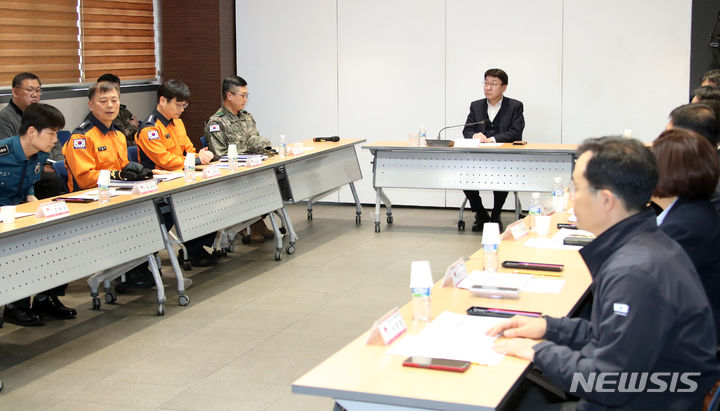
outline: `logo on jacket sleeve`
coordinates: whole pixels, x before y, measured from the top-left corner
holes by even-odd
[[[34,170],[34,174],[38,174],[40,172],[41,168],[41,164],[39,163],[38,162],[35,166]]]
[[[212,132],[216,132],[220,131],[220,126],[217,124],[212,124],[211,126],[210,124],[209,131]]]
[[[98,146],[98,150],[99,152],[103,151],[106,151],[107,149],[107,147],[105,146],[100,146],[99,148]]]
[[[9,146],[7,145],[3,145],[1,146],[0,147],[0,156],[3,156],[9,154]]]
[[[157,130],[152,130],[148,132],[148,140],[155,140],[159,139],[159,134]]]
[[[623,316],[627,316],[629,312],[629,307],[627,304],[621,303],[614,303],[613,305],[613,309],[615,314]]]
[[[85,149],[86,147],[86,140],[83,138],[79,139],[77,139],[73,140],[73,148],[76,149]]]

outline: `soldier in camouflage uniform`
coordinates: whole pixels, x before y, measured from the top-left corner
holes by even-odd
[[[210,151],[213,152],[216,160],[221,156],[227,155],[228,144],[236,144],[238,153],[264,153],[271,145],[270,141],[259,135],[254,118],[244,108],[248,97],[247,82],[240,77],[232,75],[225,78],[222,83],[223,106],[209,118],[205,125],[204,132]],[[259,243],[267,239],[272,239],[274,235],[272,231],[268,229],[262,219],[251,226],[250,242]]]
[[[259,135],[255,121],[251,114],[243,109],[248,98],[247,84],[245,80],[237,76],[229,76],[223,80],[222,86],[223,100],[223,106],[207,120],[204,130],[204,134],[207,140],[209,148],[215,155],[216,159],[227,154],[228,144],[236,144],[238,153],[261,154],[272,145],[269,140]]]
[[[121,131],[126,137],[127,147],[136,145],[134,140],[135,135],[138,131],[139,122],[131,112],[127,108],[124,104],[120,104],[119,114],[113,122],[113,125]],[[97,79],[97,82],[109,82],[117,84],[120,88],[120,79],[118,76],[111,73],[105,73]],[[129,161],[137,161],[137,159],[132,159]]]

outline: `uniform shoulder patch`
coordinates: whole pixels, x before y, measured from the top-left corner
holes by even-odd
[[[0,146],[0,156],[4,156],[10,153],[8,144]]]
[[[91,129],[92,129],[93,125],[91,121],[87,120],[85,120],[74,130],[73,130],[72,134],[84,134]]]
[[[627,316],[629,312],[629,308],[630,308],[627,304],[623,303],[614,303],[613,305],[613,309],[615,314],[623,316]]]
[[[209,127],[209,131],[212,132],[216,132],[220,131],[220,126],[217,124],[211,124]]]
[[[85,149],[86,147],[86,140],[83,138],[73,139],[73,148],[76,149]]]
[[[159,139],[159,134],[157,130],[150,130],[148,133],[148,140],[155,140]]]

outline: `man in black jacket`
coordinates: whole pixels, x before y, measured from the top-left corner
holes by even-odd
[[[504,96],[508,82],[508,76],[503,70],[495,68],[487,70],[484,75],[484,93],[486,98],[471,102],[466,124],[483,122],[478,124],[464,126],[463,133],[465,138],[479,139],[483,143],[508,143],[522,139],[522,133],[525,125],[522,102]],[[464,190],[475,214],[475,221],[472,227],[472,231],[480,231],[487,221],[500,223],[500,214],[509,192],[503,191],[494,191],[494,202],[491,216],[487,213],[477,190]]]
[[[573,174],[575,189],[574,207],[578,226],[597,235],[596,239],[580,251],[593,278],[591,289],[594,297],[590,319],[513,317],[490,330],[489,335],[505,335],[494,344],[497,351],[529,360],[562,389],[580,397],[579,410],[619,409],[628,410],[673,409],[700,409],[705,395],[720,377],[715,352],[716,347],[715,328],[709,303],[693,264],[681,247],[657,228],[654,214],[645,207],[658,181],[656,161],[649,149],[635,139],[603,138],[585,141],[578,150],[579,156]]]

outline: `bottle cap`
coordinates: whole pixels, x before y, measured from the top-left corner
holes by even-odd
[[[411,275],[410,288],[431,288],[433,285],[431,270],[430,266],[429,261],[413,261],[411,264]]]
[[[487,222],[489,223],[484,223],[483,229],[482,244],[500,244],[500,237],[499,226],[497,223],[493,223]]]
[[[194,166],[195,164],[195,153],[188,153],[186,154],[185,163],[183,163],[187,166]]]
[[[554,179],[555,183],[559,184],[562,180],[562,178],[558,176],[559,177],[555,177]]]
[[[100,172],[97,183],[98,185],[102,185],[106,186],[109,185],[110,181],[110,171],[108,170],[100,170]]]

